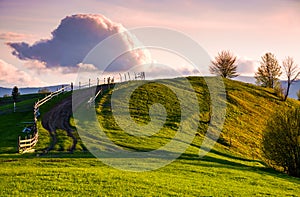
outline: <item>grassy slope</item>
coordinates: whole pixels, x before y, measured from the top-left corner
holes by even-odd
[[[200,160],[197,156],[203,135],[207,127],[206,123],[209,111],[209,99],[203,79],[192,77],[190,80],[198,94],[198,98],[202,111],[202,121],[198,130],[201,136],[195,138],[193,142],[182,156],[174,162],[165,167],[154,171],[139,173],[120,171],[107,166],[103,164],[88,153],[77,152],[73,155],[56,152],[38,159],[34,154],[17,155],[11,154],[0,154],[1,177],[0,182],[0,195],[16,195],[33,193],[35,195],[48,195],[52,194],[67,195],[162,195],[181,195],[232,196],[275,195],[279,196],[286,195],[297,196],[300,192],[300,180],[280,173],[267,168],[258,160],[252,160],[260,157],[259,147],[261,133],[267,117],[279,108],[299,104],[299,102],[292,100],[281,102],[272,91],[243,83],[229,80],[225,80],[228,96],[226,120],[221,140],[222,144],[217,144],[211,152]],[[107,117],[111,116],[109,105],[104,105],[104,109],[99,105],[97,109],[99,121],[107,125],[107,133],[114,142],[123,147],[138,149],[154,149],[168,142],[172,137],[178,121],[176,109],[177,105],[168,106],[165,101],[167,111],[175,106],[175,113],[170,112],[168,123],[162,131],[157,134],[157,138],[140,139],[129,136],[119,130],[113,119]],[[138,123],[143,124],[149,120],[145,109],[135,111],[137,107],[133,101],[131,107],[132,111],[131,115],[135,118]],[[49,140],[47,131],[42,130],[38,150],[48,146]],[[107,104],[111,94],[106,94],[97,101],[102,104]],[[42,114],[50,108],[56,102],[54,101],[41,108]],[[158,86],[149,87],[154,95],[160,92]],[[138,93],[134,99],[141,99],[146,94]],[[1,139],[9,134],[0,132]],[[61,142],[61,146],[68,146],[69,142]],[[170,93],[166,99],[174,99]],[[2,146],[13,146],[11,142]],[[65,137],[64,131],[60,137]],[[148,102],[155,102],[154,98]],[[180,82],[176,78],[175,83]],[[162,89],[163,93],[168,90]],[[1,132],[3,127],[0,123]]]
[[[261,136],[267,121],[275,113],[283,108],[287,108],[300,105],[299,101],[293,99],[289,99],[285,102],[281,101],[276,95],[273,90],[255,86],[251,84],[246,84],[241,82],[229,80],[225,80],[227,95],[227,112],[226,119],[222,135],[227,142],[231,142],[232,146],[229,148],[243,155],[252,158],[257,158],[261,159],[260,145],[261,143]]]
[[[256,159],[261,159],[260,145],[261,143],[261,135],[265,125],[269,117],[278,110],[300,104],[300,102],[293,99],[289,99],[285,102],[281,101],[275,94],[273,90],[259,87],[253,85],[231,80],[225,79],[225,83],[227,95],[227,102],[226,119],[219,142],[225,149],[229,149],[233,152],[242,155],[247,158]],[[175,95],[167,88],[158,84],[153,83],[150,85],[145,85],[133,93],[130,105],[131,115],[138,124],[144,124],[150,120],[147,106],[158,102],[165,106],[168,114],[167,122],[162,130],[154,135],[153,138],[136,138],[129,135],[122,131],[116,123],[114,119],[109,106],[111,92],[99,100],[100,104],[97,109],[98,115],[98,119],[106,129],[106,134],[117,144],[124,147],[128,147],[134,149],[155,149],[171,140],[174,136],[180,122],[180,105]],[[210,96],[204,79],[197,77],[190,77],[189,79],[195,90],[199,101],[200,117],[200,125],[197,132],[202,136],[206,133],[210,111]],[[182,79],[175,79],[171,80],[167,80],[174,88],[182,88]],[[130,87],[130,84],[124,84],[122,88]],[[182,91],[182,95],[188,95],[188,91]],[[191,106],[185,106],[185,110],[190,110]],[[206,80],[212,80],[212,78],[206,78]],[[119,102],[124,102],[121,98]],[[199,146],[199,144],[194,145]]]
[[[21,95],[18,97],[18,101],[16,105],[16,113],[13,112],[13,103],[12,98],[1,98],[0,107],[0,137],[1,141],[0,146],[0,153],[15,153],[17,150],[17,140],[19,135],[23,137],[26,136],[21,132],[26,125],[21,122],[33,122],[33,107],[35,102],[39,99],[43,98],[45,95],[37,94],[31,94],[29,95]]]

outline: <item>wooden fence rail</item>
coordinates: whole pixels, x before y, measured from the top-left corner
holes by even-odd
[[[34,136],[29,138],[28,140],[26,136],[24,140],[21,140],[21,136],[19,136],[18,143],[19,154],[21,151],[22,153],[27,152],[28,152],[35,146],[38,141],[38,132],[35,132]]]
[[[66,91],[67,91],[70,87],[72,91],[71,85],[67,86],[66,86],[56,91],[49,94],[49,95],[35,103],[33,113],[34,111],[34,120],[33,125],[30,129],[30,131],[33,131],[34,135],[27,138],[27,136],[22,140],[20,135],[18,138],[18,144],[17,151],[18,153],[22,153],[29,152],[33,150],[32,148],[37,144],[39,135],[38,134],[38,130],[36,125],[38,117],[40,116],[39,109],[40,105],[41,106],[50,100],[55,96],[57,96],[62,93]]]
[[[17,151],[20,153],[28,152],[32,150],[33,147],[37,144],[39,135],[38,134],[38,130],[36,125],[38,117],[40,116],[39,107],[41,106],[50,100],[54,97],[57,96],[62,93],[69,90],[73,91],[73,84],[70,85],[66,86],[56,91],[49,94],[49,95],[35,103],[33,112],[34,114],[34,120],[33,125],[30,130],[34,133],[33,137],[31,136],[30,135],[27,140],[27,136],[23,141],[19,135],[18,139],[18,144]],[[97,78],[97,82],[96,84],[92,84],[90,78],[88,83],[83,83],[79,82],[79,84],[78,88],[81,89],[85,88],[89,88],[93,86],[97,86],[101,84],[100,83],[99,78]],[[133,80],[142,79],[140,80],[145,80],[145,72],[140,72],[142,73],[134,73],[135,77]],[[91,98],[88,103],[90,104],[90,103],[94,102],[98,95],[103,93],[101,88],[96,94],[95,96],[91,97]],[[110,88],[110,84],[114,84],[114,77],[108,77],[107,80],[108,88]],[[124,81],[128,81],[126,79],[126,73],[124,74],[125,80],[122,80],[122,76],[120,72],[120,82]],[[128,71],[127,75],[128,73],[129,80],[130,82],[130,75]],[[104,79],[104,85],[105,83],[105,77]]]

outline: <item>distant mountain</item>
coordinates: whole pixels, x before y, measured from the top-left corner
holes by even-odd
[[[43,88],[47,88],[48,89],[52,92],[57,90],[61,88],[63,86],[61,85],[55,85],[55,86],[39,87],[35,87],[19,88],[20,95],[21,94],[27,94],[38,93],[39,90]],[[3,97],[5,95],[11,95],[12,91],[12,88],[8,88],[0,87],[0,97]],[[64,86],[66,86],[65,84]]]
[[[299,80],[295,82],[291,85],[289,95],[290,99],[291,98],[297,99],[298,97],[297,98],[297,93],[300,89],[300,80]],[[237,77],[233,79],[239,81],[241,81],[247,83],[255,84],[255,80],[256,81],[254,77],[240,76]],[[283,80],[281,82],[283,88],[286,88],[287,86],[287,81]]]
[[[256,79],[254,77],[246,76],[239,76],[232,79],[235,80],[247,83],[255,84]]]
[[[12,87],[10,90],[10,88],[6,88],[0,87],[0,97],[4,97],[2,96],[9,94],[7,95],[11,95],[12,91]]]

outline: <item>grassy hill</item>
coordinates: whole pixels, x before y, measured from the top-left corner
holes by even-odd
[[[48,94],[29,94],[25,95],[20,95],[17,99],[16,107],[16,111],[13,113],[13,101],[11,97],[1,98],[0,99],[0,136],[2,141],[0,143],[0,154],[5,153],[16,153],[17,147],[17,140],[19,135],[23,137],[27,135],[21,132],[25,127],[32,124],[34,116],[33,115],[33,108],[35,103],[40,99],[44,98]],[[41,112],[43,113],[48,110],[54,105],[66,97],[72,95],[69,93],[65,93],[65,94],[54,97],[51,101],[42,106]],[[45,130],[43,134],[42,132],[41,142],[38,143],[43,145],[41,146],[44,148],[50,139],[47,132]]]
[[[58,151],[54,151],[48,155],[37,157],[36,153],[23,155],[13,154],[17,138],[20,133],[22,126],[17,126],[20,122],[30,120],[32,116],[32,110],[0,115],[0,139],[8,139],[0,141],[0,192],[0,196],[11,195],[69,195],[118,196],[122,195],[149,196],[153,195],[166,196],[249,196],[257,195],[262,196],[270,195],[275,196],[297,196],[300,192],[300,180],[275,171],[265,166],[261,159],[260,145],[262,132],[268,118],[274,113],[284,107],[289,107],[300,104],[300,102],[290,99],[286,102],[281,102],[272,89],[267,89],[236,81],[225,80],[227,100],[226,120],[219,141],[210,152],[202,158],[198,157],[199,149],[209,123],[210,111],[210,99],[205,80],[198,77],[190,77],[189,80],[196,92],[200,110],[200,120],[197,135],[187,149],[177,160],[162,168],[153,171],[143,172],[132,172],[119,170],[104,164],[88,152],[82,152],[84,146],[81,141],[78,145],[78,151],[73,154]],[[180,121],[180,106],[175,95],[167,88],[157,83],[151,83],[141,87],[133,93],[130,103],[130,114],[136,123],[142,125],[150,121],[148,110],[151,104],[159,102],[166,108],[167,116],[166,122],[161,130],[150,137],[138,137],[127,134],[117,125],[112,113],[110,102],[113,91],[108,91],[96,100],[97,120],[104,125],[105,132],[114,143],[128,150],[139,151],[147,151],[155,149],[169,142],[174,136]],[[40,139],[36,149],[40,151],[49,145],[50,139],[47,131],[43,129],[39,122],[40,132]],[[60,142],[55,150],[66,150],[71,143],[65,132],[59,131]],[[70,94],[66,94],[55,99],[41,108],[41,115]],[[176,88],[180,88],[182,78],[167,80]],[[135,82],[123,83],[120,89],[129,87]]]
[[[293,99],[289,99],[285,102],[281,101],[272,89],[268,89],[241,82],[225,79],[226,93],[226,120],[220,137],[218,141],[220,146],[244,157],[254,159],[261,159],[260,145],[262,133],[268,119],[279,110],[300,104],[300,102]],[[111,93],[115,93],[119,90],[112,90],[99,99],[97,108],[98,120],[103,126],[106,131],[106,135],[110,136],[114,143],[125,148],[129,148],[137,150],[152,150],[157,148],[171,140],[174,136],[179,127],[181,110],[179,101],[175,94],[167,87],[158,83],[150,83],[135,90],[131,97],[130,104],[130,114],[137,124],[142,125],[150,121],[149,112],[149,106],[155,103],[160,103],[165,107],[168,115],[163,128],[159,132],[152,136],[147,138],[139,137],[134,137],[125,133],[116,122],[113,116],[111,106]],[[213,80],[213,78],[208,78],[190,77],[189,80],[195,90],[198,99],[200,112],[200,120],[197,132],[203,138],[209,125],[209,118],[211,113],[210,106],[211,99],[208,89],[206,85],[206,81]],[[166,82],[174,88],[184,89],[183,79],[161,80],[161,82]],[[130,88],[133,83],[124,83],[119,89],[123,89]],[[186,111],[192,111],[193,105],[188,106],[184,106]],[[186,97],[190,93],[187,91],[180,92]],[[125,102],[122,98],[117,102]],[[133,124],[129,122],[123,124]],[[200,146],[198,143],[194,145]],[[123,97],[123,95],[118,96]]]

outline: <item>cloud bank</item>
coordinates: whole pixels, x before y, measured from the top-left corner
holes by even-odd
[[[102,15],[96,14],[78,14],[76,15],[68,16],[62,20],[59,26],[51,33],[52,37],[51,39],[41,40],[31,45],[25,42],[11,42],[7,44],[13,49],[12,54],[22,60],[36,60],[45,63],[46,68],[61,67],[71,67],[79,68],[81,63],[90,50],[94,48],[97,44],[113,34],[124,32],[126,29],[121,24],[113,22]],[[133,52],[129,52],[116,61],[113,71],[120,71],[125,70],[132,65],[137,65],[146,61],[147,55],[141,50]],[[120,45],[125,45],[129,50],[134,43],[130,37],[126,36],[121,42]],[[117,47],[116,45],[111,47]],[[113,50],[112,48],[107,50]]]
[[[240,75],[245,76],[254,76],[255,72],[256,72],[258,67],[259,67],[259,61],[255,60],[245,57],[240,57],[239,59],[238,57],[237,64],[238,66],[237,71]]]
[[[24,34],[12,32],[3,32],[1,33],[0,34],[0,40],[9,41],[17,41],[26,39],[31,38],[34,36],[30,34]]]
[[[18,69],[14,66],[0,59],[0,82],[1,86],[10,87],[15,86],[13,85],[24,86],[33,86],[42,84],[41,81],[38,80],[27,73]]]

